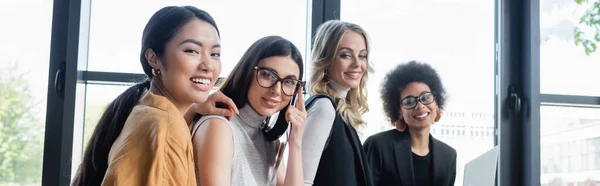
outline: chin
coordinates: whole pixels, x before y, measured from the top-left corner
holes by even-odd
[[[360,86],[360,81],[356,82],[352,81],[353,82],[346,82],[346,86],[350,88],[359,88]]]
[[[421,123],[414,123],[416,124],[409,125],[409,127],[417,129],[423,129],[431,126],[431,124]]]
[[[206,95],[198,95],[194,96],[192,102],[197,103],[203,103],[203,102],[207,101],[208,97],[209,97],[208,94]]]
[[[257,113],[262,116],[271,116],[276,112],[275,108],[264,108],[266,107],[259,106],[258,108],[254,108]]]

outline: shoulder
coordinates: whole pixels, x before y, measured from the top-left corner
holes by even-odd
[[[398,140],[399,132],[401,135],[405,132],[400,132],[395,129],[391,129],[389,130],[380,132],[369,137],[367,139],[365,142],[365,143],[368,141],[374,143],[380,143],[386,141],[394,141]]]
[[[197,124],[204,122],[209,122],[222,121],[226,123],[229,123],[229,120],[223,116],[217,115],[205,115],[207,116],[203,116],[198,120]]]
[[[126,135],[128,131],[136,131],[145,133],[148,132],[157,132],[168,127],[171,121],[170,117],[169,112],[161,109],[144,105],[136,105],[128,117],[122,130],[122,134],[124,131]]]
[[[217,115],[208,115],[206,116],[202,116],[199,120],[195,122],[191,129],[192,130],[191,133],[193,137],[195,134],[200,126],[206,123],[224,123],[228,124],[229,122],[225,117]]]
[[[212,138],[216,138],[219,139],[223,137],[231,136],[232,134],[230,123],[227,119],[222,116],[211,115],[207,116],[203,116],[194,126],[194,131],[192,131],[194,139],[198,137],[203,137],[212,136]],[[200,133],[196,136],[195,133]]]
[[[455,160],[457,155],[457,154],[456,150],[447,144],[433,137],[432,138],[434,143],[433,144],[433,148],[438,151],[444,154],[446,155],[444,156],[453,157]]]
[[[203,153],[203,154],[215,152],[224,152],[223,150],[233,150],[234,139],[232,130],[228,120],[224,120],[215,116],[214,118],[209,118],[203,121],[202,125],[195,126],[192,136],[192,143],[197,154],[198,153]]]
[[[322,95],[313,95],[315,96],[311,96],[307,101],[305,105],[310,109],[329,109],[335,111],[335,106],[332,101],[328,96]]]
[[[335,114],[335,110],[336,111],[334,106],[330,100],[326,98],[318,98],[314,100],[313,100],[312,104],[307,108],[307,112],[310,113],[310,112],[317,113],[324,112],[328,114]]]
[[[163,110],[143,105],[136,105],[128,117],[119,135],[111,147],[109,154],[109,162],[117,159],[122,158],[128,154],[150,154],[158,152],[165,147],[165,142],[167,142],[169,126],[168,113]],[[189,136],[181,135],[184,137],[176,137],[176,139],[185,139],[190,140]]]
[[[371,147],[378,148],[378,147],[390,145],[399,140],[398,135],[399,137],[398,133],[402,134],[405,132],[400,132],[395,129],[389,129],[391,130],[384,131],[373,135],[369,137],[365,140],[364,145],[366,147]]]
[[[311,126],[311,122],[315,122],[314,118],[319,120],[315,120],[319,123],[331,123],[332,126],[336,116],[336,110],[334,106],[330,100],[326,98],[317,98],[312,101],[311,105],[307,108],[307,120],[313,120],[310,122],[305,123]]]

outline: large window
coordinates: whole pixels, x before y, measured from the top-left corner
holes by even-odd
[[[594,37],[600,27],[599,23],[591,27],[579,22],[585,17],[586,11],[591,11],[593,6],[592,2],[600,2],[596,0],[591,0],[589,4],[585,1],[581,6],[572,0],[540,0],[540,70],[541,76],[540,80],[541,88],[540,86],[541,93],[554,94],[583,95],[596,96],[600,96],[600,87],[597,82],[600,77],[598,70],[600,67],[600,48],[594,53],[587,54],[582,42],[576,46],[576,30],[581,30],[581,38],[590,40],[596,43],[600,47],[600,37],[596,36],[599,41],[595,41]],[[597,12],[595,16],[600,16]]]
[[[600,132],[600,109],[593,108],[560,107],[552,106],[541,106],[541,185],[551,185],[592,183],[600,184]]]
[[[600,52],[587,52],[584,46],[586,39],[599,46],[600,38],[600,24],[593,22],[598,19],[598,10],[600,1],[594,0],[577,2],[568,0],[540,0],[540,7],[540,89],[542,94],[547,94],[561,102],[571,102],[579,100],[593,98],[588,96],[600,96],[600,88],[598,84],[600,64]],[[541,108],[540,161],[541,185],[591,185],[600,184],[600,132],[600,111],[597,105],[590,104],[600,104],[596,101],[585,104],[565,104],[543,103]],[[591,18],[586,16],[586,12],[590,13],[592,20],[591,26],[584,23]]]
[[[143,73],[139,59],[139,55],[141,48],[141,36],[145,25],[154,12],[165,6],[172,5],[193,5],[210,13],[214,18],[220,30],[222,46],[222,55],[221,59],[223,64],[221,76],[227,76],[231,70],[237,63],[241,56],[252,43],[262,37],[270,35],[279,35],[293,42],[302,52],[305,57],[307,16],[307,1],[278,1],[274,0],[252,1],[227,0],[223,1],[197,0],[179,0],[175,1],[159,0],[152,0],[141,3],[136,1],[99,0],[92,1],[89,46],[89,61],[88,66],[90,71],[103,71],[137,73]]]
[[[369,33],[372,43],[372,49],[369,60],[374,64],[376,73],[370,77],[368,84],[368,99],[370,110],[365,116],[368,123],[363,138],[391,127],[384,114],[379,93],[381,82],[387,71],[400,63],[415,60],[431,64],[439,73],[450,97],[441,120],[432,127],[432,135],[456,149],[458,154],[456,185],[462,185],[464,165],[474,158],[482,154],[494,146],[493,130],[494,126],[494,1],[477,1],[469,0],[447,1],[405,1],[389,0],[383,1],[343,0],[341,6],[341,20],[352,22],[360,25]],[[470,73],[460,73],[466,71]]]
[[[42,162],[44,149],[44,126],[46,115],[46,103],[51,29],[52,9],[53,1],[29,1],[9,0],[0,2],[0,22],[3,26],[0,30],[0,151],[0,185],[28,185],[41,183]]]

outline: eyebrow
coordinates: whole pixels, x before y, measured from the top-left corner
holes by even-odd
[[[402,99],[410,97],[414,97],[417,98],[423,94],[426,93],[433,93],[430,91],[421,91],[423,92],[419,93],[420,94],[416,96],[410,95],[405,96],[400,99]]]
[[[183,41],[179,44],[182,45],[186,43],[192,43],[197,45],[201,47],[203,46],[202,42],[192,39],[187,39]],[[214,44],[211,48],[221,48],[221,45],[217,43],[218,44]]]
[[[354,51],[354,50],[348,47],[341,47],[338,51],[344,50],[348,50],[352,52]],[[365,49],[361,50],[359,51],[361,52],[367,52],[367,50]]]
[[[269,67],[258,67],[261,68],[266,69],[271,71],[275,73],[279,78],[283,79],[290,78],[295,78],[293,79],[298,80],[298,78],[294,75],[289,75],[285,77],[281,78],[276,70]]]

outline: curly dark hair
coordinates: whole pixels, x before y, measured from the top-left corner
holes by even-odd
[[[384,111],[388,117],[392,122],[398,120],[399,116],[400,102],[400,95],[401,93],[407,85],[413,82],[421,82],[429,86],[436,99],[437,104],[440,110],[443,110],[447,97],[446,92],[443,86],[440,78],[438,74],[432,66],[428,64],[416,61],[409,61],[409,62],[400,64],[388,72],[383,81],[381,88],[381,96]]]

